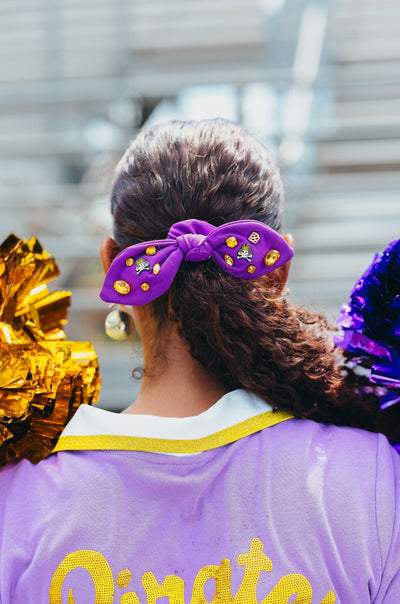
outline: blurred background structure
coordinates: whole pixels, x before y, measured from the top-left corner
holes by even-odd
[[[324,311],[334,320],[354,283],[376,253],[400,235],[400,3],[393,0],[12,0],[0,4],[0,236],[3,240],[11,231],[22,237],[37,236],[44,247],[58,259],[62,274],[53,287],[69,289],[73,292],[67,332],[69,339],[92,339],[99,356],[103,378],[101,405],[118,411],[132,402],[137,385],[130,376],[131,369],[140,363],[137,348],[108,341],[102,331],[107,308],[97,296],[103,278],[97,254],[102,237],[111,233],[108,200],[113,167],[140,126],[174,118],[227,117],[241,122],[272,149],[282,169],[288,197],[287,229],[293,233],[297,247],[290,283],[292,299]]]

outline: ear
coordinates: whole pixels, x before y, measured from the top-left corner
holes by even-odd
[[[274,281],[281,291],[285,288],[288,279],[291,262],[291,259],[275,270],[270,273],[273,277]],[[293,236],[290,234],[286,234],[282,236],[284,239],[293,250],[295,249],[295,244]]]
[[[103,268],[105,273],[107,273],[113,259],[115,258],[119,251],[119,249],[117,245],[113,239],[109,237],[103,239],[100,249],[100,257],[102,262]]]

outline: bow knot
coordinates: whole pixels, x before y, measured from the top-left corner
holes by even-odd
[[[212,256],[212,248],[205,235],[186,233],[188,234],[179,235],[176,240],[180,249],[184,255],[185,260],[188,261],[199,262],[208,259]]]

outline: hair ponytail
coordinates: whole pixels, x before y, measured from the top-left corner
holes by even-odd
[[[211,266],[207,268],[193,267],[181,271],[170,293],[170,307],[176,319],[181,335],[189,342],[191,354],[212,374],[229,388],[245,388],[254,392],[275,408],[286,409],[298,417],[307,417],[319,421],[356,426],[373,429],[378,406],[376,396],[357,393],[355,387],[361,379],[342,367],[340,352],[333,348],[329,323],[323,316],[293,305],[282,295],[268,275],[254,282],[236,280]]]

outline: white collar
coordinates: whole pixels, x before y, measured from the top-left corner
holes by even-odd
[[[238,389],[226,394],[208,409],[199,415],[180,418],[132,414],[121,414],[86,405],[81,405],[60,436],[118,435],[135,437],[188,440],[203,438],[221,430],[231,427],[252,417],[272,410],[271,406],[254,394],[246,390]]]
[[[176,455],[196,454],[228,444],[293,417],[287,412],[273,412],[271,406],[254,394],[245,390],[239,389],[226,394],[210,408],[197,416],[177,418],[130,414],[118,414],[84,405],[80,407],[61,435],[53,452],[77,450],[124,450],[147,451]]]

